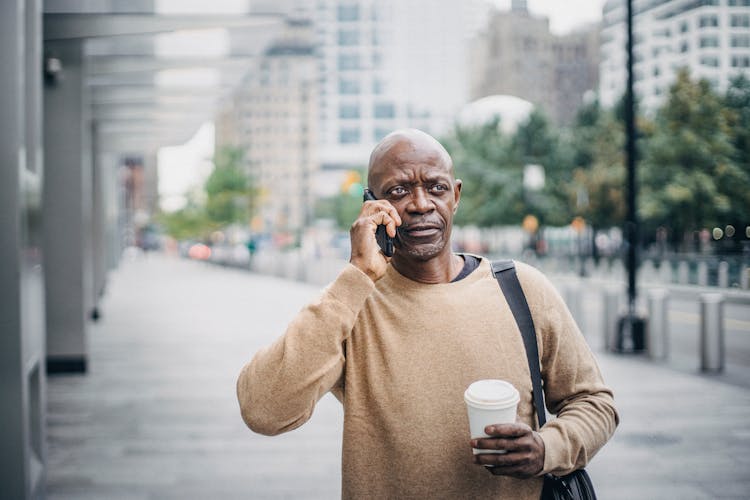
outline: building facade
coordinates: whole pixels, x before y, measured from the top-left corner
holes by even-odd
[[[318,49],[318,71],[320,84],[320,130],[321,162],[324,169],[338,169],[364,166],[374,145],[389,132],[399,127],[415,127],[439,135],[450,128],[460,107],[468,100],[467,57],[469,37],[479,29],[488,9],[488,3],[480,0],[457,2],[450,0],[414,0],[407,2],[392,0],[364,0],[352,1],[320,0],[311,13],[315,21]]]
[[[317,84],[315,52],[312,37],[312,26],[309,20],[288,20],[285,30],[265,51],[255,71],[250,71],[217,118],[216,148],[226,145],[239,147],[245,151],[245,166],[259,193],[258,213],[253,222],[253,228],[258,231],[272,230],[281,233],[296,233],[311,222],[313,207],[312,180],[318,165],[317,152]]]
[[[641,110],[652,111],[660,105],[681,68],[689,68],[692,78],[706,78],[718,92],[725,90],[734,75],[750,72],[750,0],[634,0],[634,83]],[[627,79],[626,66],[626,6],[622,1],[608,0],[604,7],[601,37],[600,98],[603,105],[612,107],[624,94]]]
[[[476,99],[496,94],[513,95],[529,101],[541,108],[557,124],[570,124],[587,91],[595,91],[598,83],[598,54],[599,50],[598,29],[593,26],[564,36],[558,36],[550,33],[548,19],[530,14],[524,1],[515,1],[510,11],[495,12],[486,29],[474,42],[472,53],[472,69],[471,98]]]

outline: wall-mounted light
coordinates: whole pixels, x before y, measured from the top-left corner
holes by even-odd
[[[60,80],[62,75],[63,65],[61,59],[53,56],[47,56],[44,60],[43,69],[45,82],[50,85],[56,85]]]

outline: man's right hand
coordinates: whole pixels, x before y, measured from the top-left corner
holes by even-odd
[[[350,230],[351,248],[350,263],[357,267],[375,281],[381,278],[385,273],[390,259],[382,253],[375,236],[378,225],[385,225],[387,234],[392,238],[396,238],[396,229],[402,222],[397,210],[386,200],[372,200],[364,203],[357,219],[352,225]]]

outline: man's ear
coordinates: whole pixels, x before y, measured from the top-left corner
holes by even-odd
[[[454,194],[455,202],[453,211],[454,213],[456,212],[458,208],[461,195],[462,182],[460,179],[456,179],[454,183]]]

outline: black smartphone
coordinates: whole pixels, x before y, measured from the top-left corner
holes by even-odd
[[[394,251],[393,239],[387,234],[385,225],[378,225],[376,232],[376,239],[384,255],[391,257]],[[373,200],[377,199],[369,189],[365,187],[364,192],[363,201]]]

